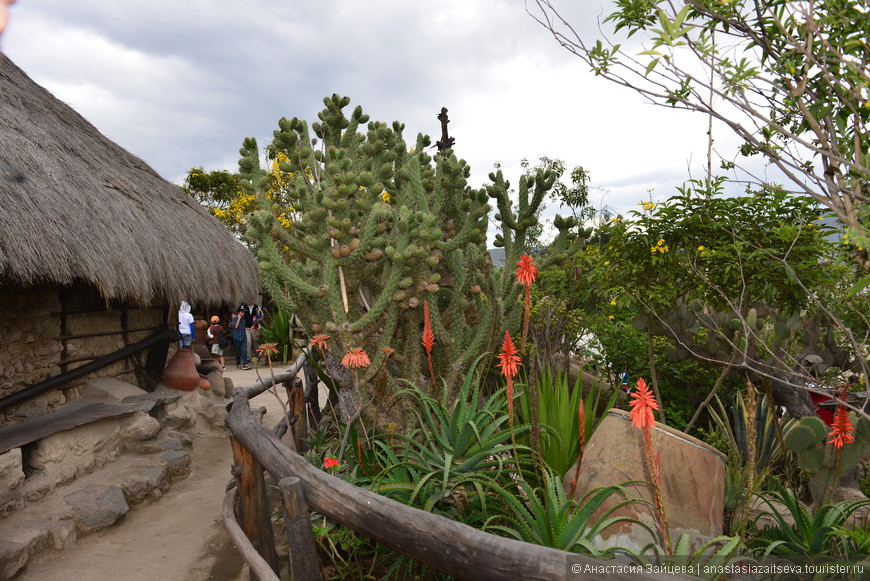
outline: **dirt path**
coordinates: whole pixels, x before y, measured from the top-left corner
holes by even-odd
[[[123,579],[127,581],[235,581],[240,578],[243,562],[222,526],[222,507],[226,486],[231,478],[232,455],[228,437],[196,437],[193,448],[191,475],[187,478],[173,484],[169,491],[157,501],[133,507],[120,523],[96,533],[79,539],[72,549],[48,552],[31,560],[16,579],[28,581],[98,581]],[[252,408],[267,407],[264,423],[271,427],[279,421],[281,413],[277,400],[269,392],[252,399]],[[231,369],[227,373],[237,386],[248,385],[257,379],[254,372]]]

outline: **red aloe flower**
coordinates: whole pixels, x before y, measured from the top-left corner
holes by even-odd
[[[640,378],[637,382],[637,390],[632,396],[630,417],[634,426],[640,428],[644,428],[653,427],[655,423],[653,410],[660,410],[654,396],[650,391],[644,379]]]
[[[435,341],[435,337],[432,330],[430,316],[429,314],[428,301],[424,300],[424,328],[422,336],[422,344],[426,350],[428,363],[430,372],[431,384],[434,388],[435,383],[435,379],[431,355],[431,351]]]
[[[832,429],[828,443],[833,444],[837,449],[842,449],[845,444],[854,443],[854,439],[853,432],[854,430],[848,410],[845,406],[839,405],[832,425]]]
[[[535,282],[538,276],[538,269],[533,258],[530,255],[522,254],[517,262],[518,267],[516,270],[516,276],[519,283],[529,288],[531,284]]]
[[[310,341],[309,346],[318,348],[325,351],[327,349],[327,345],[326,341],[332,337],[328,336],[330,335],[320,334],[314,336]]]
[[[634,426],[643,430],[646,458],[655,494],[656,505],[659,515],[659,525],[667,554],[671,554],[671,545],[669,527],[661,490],[661,482],[660,459],[658,455],[653,453],[651,429],[655,426],[653,411],[660,409],[654,396],[650,391],[644,379],[640,377],[636,384],[637,390],[632,396],[630,417]]]
[[[355,347],[353,348],[349,348],[347,353],[342,360],[342,365],[350,369],[362,368],[370,366],[370,360],[367,354],[362,348]]]
[[[339,463],[337,459],[330,457],[325,458],[325,459],[323,463],[323,467],[328,469],[331,468],[339,466]]]
[[[538,270],[533,258],[526,254],[522,254],[517,262],[518,266],[516,272],[517,281],[524,286],[525,293],[523,326],[522,341],[522,347],[524,348],[527,339],[530,315],[531,299],[530,286],[536,281],[538,274]]]
[[[501,372],[505,376],[507,384],[507,398],[509,418],[509,422],[512,426],[513,416],[513,379],[516,374],[521,363],[520,357],[517,354],[517,350],[510,336],[509,331],[506,331],[505,338],[502,347],[502,353],[498,356],[499,362],[497,366],[501,368]]]

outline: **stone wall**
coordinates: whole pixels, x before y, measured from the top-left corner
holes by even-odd
[[[8,396],[36,383],[88,363],[94,358],[106,355],[149,336],[163,323],[163,308],[137,308],[113,305],[107,308],[94,289],[81,285],[75,287],[41,286],[26,289],[10,285],[0,285],[0,304],[7,306],[0,320],[0,397]],[[143,364],[145,355],[141,354],[136,361],[130,357],[70,383],[67,387],[50,391],[0,411],[0,427],[46,413],[67,402],[78,399],[82,391],[79,386],[96,377],[115,377],[138,386],[135,370]]]

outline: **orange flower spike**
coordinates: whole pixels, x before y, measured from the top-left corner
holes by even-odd
[[[435,378],[431,354],[432,348],[436,339],[432,330],[428,305],[428,301],[424,300],[424,328],[422,336],[422,342],[427,354],[427,360],[430,372],[431,385],[434,387],[435,383]]]
[[[517,354],[517,350],[511,339],[508,331],[506,331],[505,338],[502,347],[502,353],[498,356],[499,362],[497,365],[506,379],[506,392],[508,408],[509,422],[512,427],[513,420],[513,379],[517,372],[520,365],[520,358]]]
[[[362,348],[355,347],[349,349],[342,361],[342,365],[350,369],[362,368],[370,366],[370,360],[367,354]]]
[[[841,405],[838,408],[833,422],[832,429],[828,443],[832,444],[837,448],[841,450],[845,444],[854,443],[854,438],[853,433],[854,429],[847,408]]]
[[[430,353],[435,341],[435,337],[432,330],[430,316],[429,314],[428,301],[424,299],[424,328],[422,336],[422,344],[426,350],[427,353]]]
[[[502,352],[498,357],[499,363],[496,365],[501,368],[502,374],[507,378],[512,380],[516,374],[521,363],[521,359],[517,354],[517,350],[510,336],[509,331],[506,332],[502,347]]]
[[[639,378],[636,385],[637,390],[632,396],[630,417],[634,426],[642,429],[649,427],[653,427],[655,423],[653,410],[658,410],[659,408],[654,396],[650,391],[644,379]]]
[[[314,336],[311,340],[309,346],[318,348],[322,350],[327,350],[327,340],[331,338],[330,335],[320,334]]]
[[[537,280],[538,274],[538,269],[533,258],[530,255],[522,254],[517,262],[516,277],[518,282],[524,286],[528,287]]]

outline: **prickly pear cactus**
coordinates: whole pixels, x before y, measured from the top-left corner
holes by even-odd
[[[522,252],[523,231],[531,222],[525,201],[516,215],[510,208],[505,189],[472,189],[466,184],[471,170],[449,150],[431,156],[426,153],[430,138],[420,134],[412,148],[403,140],[403,124],[372,122],[359,106],[347,117],[343,111],[350,99],[333,95],[311,128],[302,119],[281,119],[266,155],[280,170],[283,198],[294,202],[290,221],[286,220],[288,208],[273,206],[265,192],[276,185],[274,175],[261,167],[256,140],[247,139],[241,151],[240,171],[245,189],[258,196],[261,208],[250,217],[249,234],[259,242],[258,257],[266,287],[282,308],[299,315],[309,334],[330,334],[329,349],[340,359],[349,348],[364,348],[372,362],[360,375],[361,387],[370,382],[379,390],[393,378],[406,378],[420,385],[428,372],[421,342],[424,300],[427,304],[436,341],[432,354],[436,372],[451,384],[480,353],[493,352],[507,327],[514,331],[520,309],[518,283],[498,284],[486,245],[490,196],[498,200],[502,222],[502,240],[512,261]],[[541,198],[553,182],[544,174],[523,182]]]
[[[785,447],[796,455],[799,467],[811,475],[810,490],[815,503],[819,504],[825,502],[830,496],[830,492],[842,475],[850,471],[870,453],[870,421],[863,417],[857,417],[854,412],[850,414],[852,420],[854,443],[846,444],[841,451],[827,442],[827,427],[821,419],[815,416],[803,417],[784,437]]]

